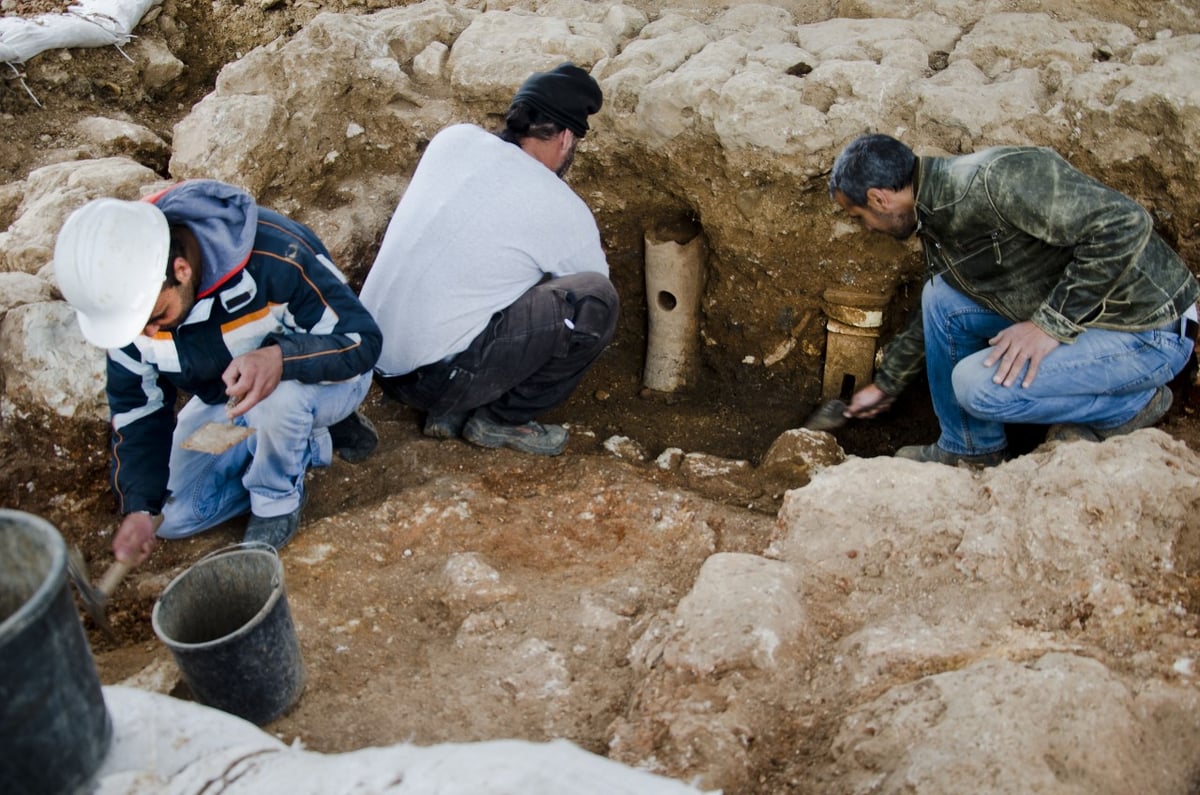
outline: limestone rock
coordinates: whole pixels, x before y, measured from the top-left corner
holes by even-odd
[[[105,353],[84,340],[73,310],[63,301],[50,301],[22,305],[8,311],[0,322],[0,371],[3,375],[3,409],[5,414],[12,412],[20,416],[31,410],[49,410],[63,417],[92,420],[108,420],[108,410],[104,393],[105,375]]]
[[[829,467],[845,462],[846,456],[833,434],[802,428],[785,430],[769,447],[759,466],[763,468],[787,464],[803,467],[813,474]]]
[[[488,11],[474,19],[452,46],[447,66],[451,84],[464,100],[484,100],[501,112],[507,106],[514,92],[531,72],[550,69],[567,60],[585,69],[618,52],[620,42],[617,36],[603,25],[601,18],[591,22],[587,16],[564,18],[534,14],[519,10],[503,11]],[[606,11],[587,3],[579,3],[577,7],[589,16]]]
[[[477,553],[460,553],[452,556],[447,562],[444,571],[445,589],[442,599],[449,605],[471,610],[486,606],[512,598],[516,592],[512,586],[502,582],[500,574]]]
[[[442,79],[449,53],[449,48],[440,41],[433,41],[413,59],[413,76],[419,83],[431,83]]]
[[[143,37],[138,39],[135,48],[141,70],[142,79],[148,89],[155,90],[164,88],[181,76],[186,68],[185,64],[174,55],[164,43],[156,39]]]
[[[740,668],[774,669],[778,666],[777,656],[784,655],[804,634],[807,622],[805,610],[798,597],[799,581],[791,566],[754,555],[718,552],[706,560],[690,593],[681,600],[676,611],[677,632],[666,644],[663,659],[668,666],[701,675],[712,675]]]
[[[107,196],[128,199],[140,198],[143,190],[161,183],[159,177],[151,170],[127,158],[110,157],[103,159],[61,163],[43,167],[31,172],[24,182],[24,197],[16,212],[16,218],[8,229],[0,234],[0,271],[36,272],[52,261],[54,244],[59,228],[72,211],[92,198]]]
[[[1033,581],[1053,581],[1066,570],[1077,576],[1097,575],[1109,565],[1133,571],[1147,560],[1160,560],[1169,567],[1190,568],[1196,561],[1175,559],[1173,553],[1198,520],[1188,509],[1196,480],[1200,478],[1200,457],[1160,431],[1150,429],[1097,444],[1052,444],[990,470],[977,471],[894,459],[854,459],[817,475],[806,487],[787,493],[779,516],[781,530],[771,545],[772,554],[801,565],[857,577],[862,564],[849,554],[886,539],[897,551],[892,564],[914,571],[940,564],[952,553],[958,570],[983,578],[1006,577],[1027,587]],[[938,494],[938,501],[914,500],[912,494]],[[1132,495],[1152,492],[1158,496],[1144,501]],[[847,531],[846,518],[860,517]]]
[[[728,459],[705,453],[686,453],[680,465],[680,471],[690,488],[739,500],[750,499],[762,493],[761,487],[755,482],[753,469],[748,461]]]
[[[603,445],[606,450],[617,457],[633,461],[644,461],[647,457],[647,453],[641,445],[631,438],[624,436],[614,436],[605,440]]]
[[[49,301],[54,297],[54,286],[49,282],[34,275],[20,272],[0,272],[0,319],[8,310],[21,305]]]
[[[20,182],[13,182],[0,185],[0,227],[8,227],[16,213],[24,194],[24,184]]]
[[[659,468],[665,470],[674,470],[679,468],[684,459],[685,453],[681,448],[671,447],[666,449],[655,458],[655,465]]]
[[[142,126],[123,120],[101,117],[89,117],[78,122],[75,129],[82,138],[96,148],[98,157],[115,156],[125,156],[155,171],[164,170],[170,157],[170,146],[154,132]]]
[[[215,91],[200,102],[189,116],[176,125],[170,172],[178,177],[207,176],[243,186],[256,197],[269,200],[268,188],[282,184],[313,183],[352,174],[405,171],[416,156],[418,145],[452,120],[460,121],[445,104],[423,98],[415,82],[402,68],[434,41],[454,40],[476,13],[436,1],[364,15],[321,14],[285,44],[278,41],[258,48],[220,71]],[[344,152],[347,120],[360,124],[366,132],[356,139],[359,153]]]
[[[1192,785],[1200,751],[1182,738],[1194,730],[1199,700],[1194,690],[1153,683],[1133,685],[1095,660],[1068,654],[1050,654],[1025,665],[1005,660],[984,660],[960,670],[934,675],[892,690],[846,717],[833,744],[834,761],[846,774],[826,781],[821,791],[838,794],[869,791],[883,793],[917,792],[939,795],[969,791],[1008,792],[1085,792],[1107,795],[1134,792],[1185,792]]]

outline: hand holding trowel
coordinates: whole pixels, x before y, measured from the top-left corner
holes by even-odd
[[[233,419],[244,414],[264,398],[272,393],[279,383],[282,375],[282,355],[277,345],[269,345],[234,358],[222,376],[230,396],[226,406],[227,422],[208,422],[187,437],[181,444],[184,449],[213,454],[223,453],[254,433],[254,428],[236,425]]]
[[[131,569],[140,561],[136,560],[116,560],[106,571],[96,585],[92,584],[84,557],[77,545],[71,545],[68,550],[68,573],[80,596],[82,604],[97,626],[109,637],[113,638],[113,632],[107,617],[107,604],[112,594]],[[148,517],[151,524],[151,538],[162,521],[162,515]]]
[[[872,418],[889,409],[895,401],[895,397],[887,394],[878,387],[872,384],[860,390],[848,398],[836,398],[825,402],[810,414],[801,427],[822,431],[833,431],[843,426],[851,418]]]

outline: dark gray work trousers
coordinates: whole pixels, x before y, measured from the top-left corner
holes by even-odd
[[[486,327],[466,349],[448,360],[425,365],[406,375],[376,378],[385,394],[437,417],[483,412],[488,420],[521,425],[564,403],[614,335],[619,313],[619,299],[609,279],[598,273],[584,273],[546,280],[531,288],[510,306],[494,314]]]

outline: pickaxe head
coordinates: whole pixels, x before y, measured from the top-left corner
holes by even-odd
[[[110,639],[116,638],[106,613],[108,595],[91,583],[85,560],[79,548],[73,545],[68,548],[68,574],[75,587],[86,610],[98,628]]]

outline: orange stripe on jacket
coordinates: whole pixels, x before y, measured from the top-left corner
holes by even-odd
[[[268,303],[265,307],[252,313],[239,317],[221,325],[222,334],[252,323],[260,320],[270,315],[271,307],[278,306],[278,304]]]

